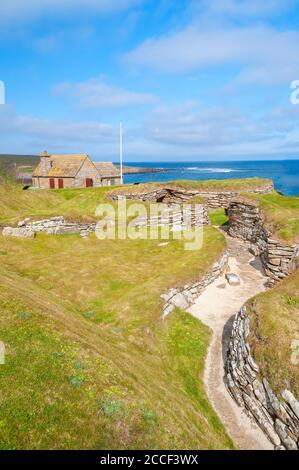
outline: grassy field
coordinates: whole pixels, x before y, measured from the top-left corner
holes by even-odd
[[[299,242],[299,198],[291,196],[283,196],[274,191],[271,194],[263,195],[245,194],[245,197],[254,201],[263,209],[265,216],[266,224],[276,237],[289,242]]]
[[[248,303],[249,310],[251,313],[251,335],[249,339],[253,354],[261,368],[261,372],[264,377],[268,377],[272,387],[276,392],[280,392],[287,388],[291,390],[298,398],[299,394],[299,285],[299,273],[298,269],[295,273],[280,283],[273,289],[257,296]]]
[[[96,208],[99,203],[105,202],[105,196],[109,188],[98,188],[66,190],[38,191],[31,190],[25,191],[21,191],[17,185],[11,186],[0,185],[0,201],[6,209],[0,212],[0,223],[13,223],[19,221],[21,217],[30,216],[34,218],[39,218],[58,215],[64,215],[72,220],[82,220],[91,221],[96,220],[95,212]]]
[[[177,311],[164,321],[161,320],[162,302],[160,295],[172,286],[179,286],[199,278],[218,257],[225,247],[225,239],[215,228],[207,227],[204,233],[204,248],[196,252],[185,251],[182,241],[174,240],[165,246],[159,246],[159,240],[100,241],[93,235],[87,241],[76,235],[62,236],[37,235],[36,239],[17,239],[0,237],[0,339],[6,345],[6,364],[0,366],[0,448],[7,449],[68,449],[72,448],[93,449],[118,448],[227,449],[234,447],[207,399],[201,378],[210,334],[209,329],[186,313]],[[103,200],[106,189],[26,192],[3,185],[0,187],[1,221],[17,221],[27,215],[34,217],[60,215],[93,218],[97,204]]]
[[[5,165],[15,163],[20,170],[24,172],[32,172],[39,162],[39,158],[38,156],[28,155],[10,155],[0,154],[0,165]]]

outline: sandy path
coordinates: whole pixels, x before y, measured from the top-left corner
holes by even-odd
[[[224,385],[223,376],[225,356],[230,336],[232,322],[237,312],[247,299],[264,290],[264,284],[266,279],[261,273],[260,265],[256,262],[243,243],[235,239],[228,238],[229,264],[231,272],[238,274],[242,283],[238,286],[228,286],[224,275],[211,284],[188,311],[212,329],[213,334],[206,361],[204,376],[204,381],[209,399],[229,434],[241,450],[260,449],[274,449],[264,434],[256,424],[252,422],[230,396]]]

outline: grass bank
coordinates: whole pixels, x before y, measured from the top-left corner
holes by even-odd
[[[298,399],[299,393],[299,370],[298,366],[299,360],[299,270],[281,282],[274,288],[257,296],[248,303],[249,312],[251,313],[251,333],[249,340],[253,354],[259,365],[263,376],[268,378],[274,390],[278,393],[287,388],[292,391]]]
[[[199,278],[218,257],[225,247],[224,237],[210,226],[204,229],[204,248],[196,252],[184,251],[183,241],[173,240],[167,245],[159,246],[159,240],[99,240],[93,235],[87,241],[76,235],[62,236],[48,236],[40,233],[35,239],[17,239],[0,237],[0,339],[6,346],[6,364],[0,366],[0,448],[7,449],[136,449],[140,448],[205,449],[226,449],[234,447],[206,397],[201,377],[210,334],[208,328],[184,312],[177,311],[163,322],[161,318],[161,292]],[[25,215],[35,217],[54,215],[93,215],[97,204],[103,200],[106,190],[42,191],[27,192],[3,186],[0,190],[1,220],[21,220]]]

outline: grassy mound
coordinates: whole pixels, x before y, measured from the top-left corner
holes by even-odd
[[[225,239],[214,229],[209,227],[204,230],[204,247],[197,252],[185,251],[182,241],[173,240],[164,246],[159,246],[159,240],[100,241],[93,235],[87,241],[76,235],[62,236],[48,236],[40,233],[35,240],[4,238],[0,235],[0,338],[6,346],[6,364],[0,366],[0,449],[41,449],[170,448],[225,449],[234,447],[206,397],[201,377],[210,334],[209,329],[186,313],[177,311],[163,322],[161,318],[162,306],[161,293],[199,278],[218,257],[225,247]],[[106,190],[25,191],[1,188],[0,192],[1,220],[19,220],[25,216],[72,215],[93,217],[97,204],[103,200]]]
[[[243,178],[241,179],[211,180],[183,180],[154,183],[146,183],[135,185],[126,185],[113,190],[120,194],[125,193],[138,194],[164,187],[191,190],[214,191],[251,191],[253,190],[271,187],[273,180],[260,178]]]
[[[249,312],[251,313],[251,335],[249,339],[253,354],[261,368],[262,375],[269,378],[272,388],[278,393],[287,388],[293,392],[298,399],[299,395],[299,286],[299,271],[297,270],[294,274],[281,282],[273,289],[257,296],[248,303]]]

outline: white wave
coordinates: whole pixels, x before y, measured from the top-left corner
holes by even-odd
[[[187,170],[190,171],[208,172],[217,173],[223,173],[238,172],[242,170],[227,168],[208,168],[192,167],[188,167]]]

